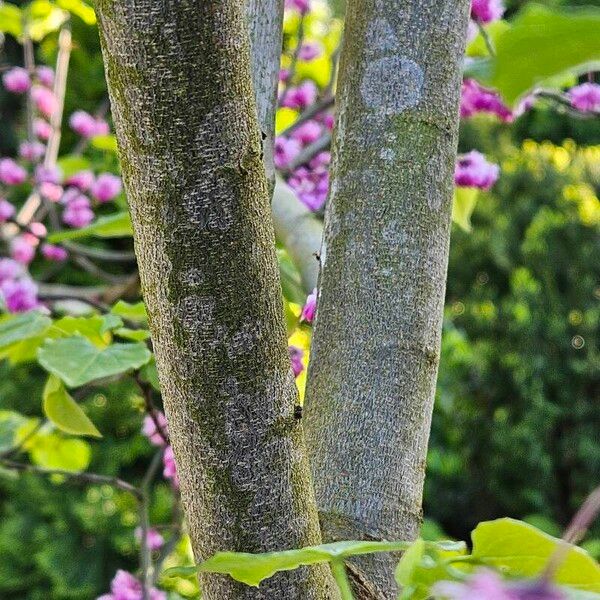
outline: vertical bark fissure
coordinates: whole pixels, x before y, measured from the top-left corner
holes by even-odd
[[[189,535],[198,562],[221,550],[258,552],[316,544],[320,538],[301,429],[293,415],[297,394],[288,356],[273,233],[255,101],[252,91],[249,47],[244,0],[100,0],[96,3],[107,78],[126,188],[134,229],[135,246],[173,447],[176,456]],[[254,590],[224,576],[202,575],[203,598],[218,600],[253,598],[329,599],[335,597],[324,566],[278,574]]]
[[[340,69],[332,178],[321,257],[320,289],[306,396],[305,425],[323,534],[326,540],[355,537],[409,539],[418,535],[427,446],[438,365],[449,240],[453,176],[457,145],[459,91],[469,0],[349,0]],[[377,591],[377,598],[395,598],[391,557],[378,556],[356,562],[356,568]]]

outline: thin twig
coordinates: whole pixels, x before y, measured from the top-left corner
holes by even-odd
[[[297,34],[297,43],[292,54],[288,75],[285,81],[284,89],[279,102],[280,106],[283,106],[285,100],[290,90],[292,81],[293,81],[295,74],[298,60],[304,37],[305,14],[303,12],[300,17]]]
[[[135,253],[131,251],[119,251],[87,246],[69,241],[61,242],[63,247],[72,252],[86,257],[109,262],[135,262],[136,260]]]
[[[160,423],[157,416],[157,410],[153,403],[151,386],[142,381],[139,371],[135,371],[133,376],[142,394],[145,404],[145,408],[147,413],[152,419],[156,429],[162,439],[167,446],[170,442],[167,434]]]
[[[285,168],[284,173],[290,174],[293,171],[300,166],[309,162],[322,151],[327,150],[330,146],[332,137],[330,132],[326,131],[319,139],[305,147]]]
[[[475,21],[479,31],[484,41],[486,48],[488,52],[491,57],[495,57],[496,53],[491,39],[488,32],[485,28],[483,24],[477,19]]]
[[[25,35],[23,41],[24,65],[29,74],[30,78],[33,78],[35,74],[35,63],[33,43],[29,35],[28,27],[27,23],[24,23],[24,29]],[[35,138],[34,131],[34,105],[32,95],[32,87],[30,86],[27,92],[26,103],[28,142],[33,142]]]
[[[299,116],[297,120],[280,133],[281,136],[288,136],[299,127],[306,122],[312,119],[322,112],[334,105],[335,98],[331,95],[327,95],[310,106]]]

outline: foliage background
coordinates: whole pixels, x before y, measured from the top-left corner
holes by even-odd
[[[491,193],[482,194],[473,217],[473,231],[468,234],[454,227],[451,250],[442,359],[428,465],[425,501],[426,533],[434,537],[440,530],[463,539],[478,521],[500,516],[523,518],[554,534],[564,526],[600,472],[599,426],[600,366],[598,335],[600,320],[600,213],[600,145],[600,124],[541,108],[528,113],[510,128],[486,119],[471,120],[461,128],[461,149],[477,148],[502,165],[502,178]],[[82,487],[59,485],[33,475],[13,476],[0,472],[0,599],[87,600],[105,591],[117,568],[136,570],[138,556],[133,534],[138,518],[131,497],[108,486]],[[132,480],[140,477],[152,455],[152,448],[140,433],[142,414],[138,392],[131,384],[123,383],[89,391],[82,404],[104,435],[102,443],[84,443],[69,458],[94,471]],[[106,91],[96,29],[74,17],[72,30],[76,45],[71,58],[65,114],[81,108],[92,112],[105,101]],[[0,363],[0,410],[13,410],[39,418],[44,372],[33,365],[12,368]],[[15,155],[17,130],[23,125],[16,98],[0,91],[0,155]],[[173,515],[172,496],[165,482],[155,483],[151,519],[154,524],[168,523]],[[56,35],[49,35],[38,49],[38,60],[52,65],[57,51]],[[7,37],[1,63],[19,64],[21,60],[19,47]],[[94,282],[74,269],[66,269],[61,276],[65,282],[88,285]],[[107,168],[110,155],[90,154],[97,168]],[[63,148],[72,148],[77,139],[65,129]],[[600,555],[600,539],[587,542],[595,556]],[[177,592],[184,597],[194,592],[181,581]],[[592,2],[554,0],[548,4],[600,4]],[[511,11],[525,2],[509,2]]]

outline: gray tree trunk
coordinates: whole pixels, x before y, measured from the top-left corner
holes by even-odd
[[[221,550],[259,552],[318,543],[320,538],[301,428],[294,416],[297,394],[287,352],[273,230],[250,72],[250,55],[243,0],[98,0],[97,4],[104,58],[125,183],[134,227],[134,240],[172,442],[175,453],[187,522],[197,562]],[[275,576],[256,590],[222,576],[202,576],[203,599],[212,600],[255,598],[329,599],[333,597],[326,568],[304,569]]]
[[[349,0],[337,95],[338,112],[334,143],[333,173],[321,257],[320,289],[306,395],[305,427],[324,539],[412,539],[419,533],[427,446],[437,373],[448,254],[454,165],[456,159],[460,82],[469,6],[468,0]],[[363,583],[362,598],[394,598],[393,559],[380,557],[356,562],[353,571]]]

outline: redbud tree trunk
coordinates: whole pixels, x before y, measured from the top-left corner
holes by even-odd
[[[187,524],[197,562],[221,550],[257,552],[315,544],[320,538],[301,428],[293,413],[297,394],[287,352],[273,230],[251,75],[245,4],[240,0],[99,0],[96,4],[110,96],[119,145],[123,174],[133,223],[135,245],[170,432],[177,463]],[[278,574],[256,590],[219,575],[202,576],[203,598],[210,600],[255,598],[328,599],[333,597],[326,568],[306,569]]]
[[[349,0],[336,103],[337,111],[332,178],[321,256],[320,289],[306,396],[305,427],[324,539],[412,539],[419,533],[426,454],[438,364],[449,243],[453,177],[457,146],[459,92],[468,14],[468,0]],[[372,590],[365,598],[395,598],[391,559],[380,556],[355,563],[354,573]]]

